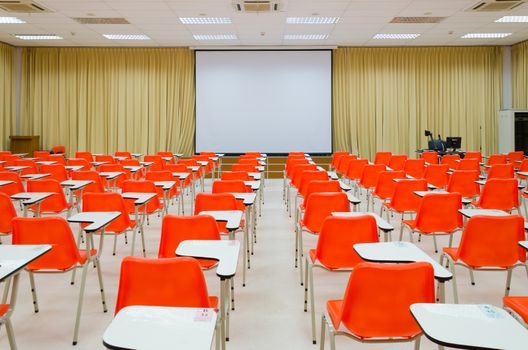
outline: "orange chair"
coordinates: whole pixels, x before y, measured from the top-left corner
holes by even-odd
[[[143,159],[144,162],[153,162],[153,164],[148,167],[148,170],[153,171],[159,171],[164,170],[164,162],[161,156],[157,155],[145,155]]]
[[[488,157],[488,162],[487,160],[486,165],[491,166],[497,164],[506,164],[507,162],[507,155],[501,154],[493,154]],[[486,167],[485,170],[487,169]]]
[[[403,234],[404,228],[409,228],[411,243],[413,240],[413,234],[418,233],[425,236],[432,235],[436,254],[438,250],[436,239],[436,235],[449,235],[449,247],[451,247],[454,233],[462,229],[463,223],[462,217],[458,210],[462,208],[462,196],[458,193],[435,193],[433,192],[423,197],[420,207],[414,220],[403,220],[400,231],[400,242],[403,238]]]
[[[91,165],[86,159],[82,158],[70,158],[69,160],[68,158],[67,165],[70,166],[82,166],[81,170],[80,168],[79,170],[87,171],[91,169],[92,166]]]
[[[388,166],[390,162],[391,156],[392,158],[392,153],[390,152],[376,152],[375,157],[374,164],[382,164]]]
[[[507,277],[505,295],[509,294],[512,270],[516,266],[523,266],[526,261],[526,251],[522,248],[518,246],[518,242],[524,239],[524,221],[522,217],[517,215],[501,216],[475,216],[469,219],[465,228],[458,248],[444,248],[440,263],[442,264],[444,258],[447,258],[453,277],[452,283],[455,303],[458,303],[458,297],[455,272],[455,266],[458,265],[469,269],[472,284],[475,285],[473,274],[473,270],[507,270]]]
[[[12,219],[17,217],[16,210],[9,196],[4,193],[0,193],[0,245],[1,243],[1,237],[4,236],[10,235],[12,231]]]
[[[66,153],[66,149],[65,146],[61,145],[55,145],[57,146],[53,146],[51,150],[51,153],[56,154],[64,154]]]
[[[309,183],[313,181],[328,181],[328,174],[326,171],[312,170],[314,171],[307,170],[302,173],[299,186],[297,193],[295,197],[294,205],[295,211],[295,222],[297,222],[300,217],[300,208],[298,202],[298,198],[306,198]]]
[[[124,180],[122,187],[122,192],[150,193],[157,194],[158,188],[154,185],[153,181],[148,180],[144,181],[140,180]],[[160,200],[159,193],[158,196],[154,197],[143,206],[137,208],[138,212],[137,213],[147,218],[147,223],[151,214],[158,213],[158,216],[160,216],[162,212],[164,207],[164,203]],[[131,199],[125,199],[125,203],[127,210],[128,214],[136,214],[136,208],[134,204],[135,200]]]
[[[56,179],[43,179],[39,180],[27,180],[27,192],[49,192],[55,194],[45,199],[37,205],[30,207],[30,210],[36,211],[38,207],[41,214],[58,214],[67,210],[67,217],[71,216],[71,205],[68,201],[60,184]]]
[[[463,198],[468,198],[473,199],[477,197],[480,193],[480,186],[474,181],[478,181],[479,177],[479,172],[475,170],[455,170],[451,175],[448,184],[447,188],[447,192],[457,192],[461,194]]]
[[[290,189],[297,188],[297,194],[299,188],[302,175],[304,171],[313,171],[317,170],[317,166],[314,164],[298,164],[293,167],[291,179],[290,183],[288,183],[287,191],[286,200],[287,211],[289,212],[289,216],[291,217],[291,202]]]
[[[25,191],[23,184],[20,177],[16,172],[6,171],[0,171],[0,180],[7,181],[12,181],[13,183],[6,185],[0,187],[0,192],[4,193],[10,196],[14,194],[20,193]]]
[[[485,209],[494,209],[508,211],[517,210],[520,214],[519,207],[518,182],[517,179],[491,179],[486,181],[485,185],[483,187],[481,195],[477,201],[472,202],[472,205],[478,208]]]
[[[364,167],[369,164],[368,159],[354,159],[356,160],[351,160],[345,174],[345,177],[352,182],[354,182],[354,184],[356,195],[358,191],[357,181],[358,182],[362,175]]]
[[[263,155],[259,152],[246,152],[245,155],[248,156],[260,157]],[[304,154],[303,152],[290,152],[290,154],[301,154],[305,155]]]
[[[93,156],[91,152],[81,151],[83,152],[76,152],[75,154],[75,158],[82,158],[86,160],[90,163],[94,161]]]
[[[20,175],[31,174],[38,174],[37,165],[34,160],[26,159],[17,159],[13,162],[15,162],[15,166],[26,166],[30,168],[23,169],[20,173]]]
[[[460,160],[460,161],[455,169],[458,170],[473,170],[481,172],[480,171],[480,163],[478,159],[476,158],[469,158],[465,158]]]
[[[339,158],[338,163],[337,161],[336,172],[339,174],[344,175],[346,174],[351,162],[358,159],[359,158],[355,155],[346,155],[344,156]]]
[[[107,311],[103,286],[100,263],[96,249],[84,250],[79,250],[70,227],[66,220],[60,217],[48,217],[46,218],[14,218],[12,222],[13,226],[13,244],[48,244],[52,246],[52,249],[44,255],[27,265],[26,269],[29,273],[34,309],[35,313],[39,311],[34,276],[37,273],[64,273],[78,268],[82,268],[82,272],[80,292],[78,301],[73,340],[73,345],[77,344],[87,273],[90,262],[96,266],[99,280],[99,286],[103,307],[103,312]],[[75,283],[73,274],[71,284]]]
[[[407,175],[411,176],[414,178],[419,179],[423,178],[425,170],[425,160],[421,159],[408,159],[405,163],[403,171],[404,170],[406,174]]]
[[[198,193],[196,196],[195,210],[194,215],[198,215],[204,211],[227,210],[238,210],[239,206],[235,198],[232,194],[226,193]],[[226,227],[227,222],[217,222],[218,227],[221,234],[226,234],[229,232]],[[243,219],[241,223],[241,228],[245,225]]]
[[[124,167],[129,166],[141,167],[141,165],[140,160],[129,158],[118,161],[120,162],[118,163]],[[143,178],[146,169],[143,166],[139,171],[133,172],[129,171],[130,175],[130,178],[133,179],[139,180],[139,179]],[[115,152],[118,153],[120,152]]]
[[[378,231],[375,219],[369,215],[354,217],[328,217],[324,220],[318,240],[316,249],[311,249],[306,259],[306,272],[305,277],[306,283],[304,301],[304,311],[307,312],[307,294],[310,293],[310,304],[313,344],[316,344],[315,325],[315,319],[313,269],[315,267],[319,267],[331,272],[349,272],[358,264],[364,262],[351,247],[357,243],[369,243],[378,242]]]
[[[349,152],[334,152],[332,156],[332,158],[330,166],[333,169],[335,169],[340,157],[347,155],[349,155]]]
[[[115,164],[116,162],[115,158],[111,155],[96,155],[95,157],[95,161],[98,162],[104,162],[108,164]]]
[[[415,303],[435,303],[434,280],[434,273],[431,263],[422,262],[404,264],[361,263],[355,267],[351,274],[344,296],[342,300],[329,300],[326,305],[326,310],[322,315],[321,338],[321,349],[324,349],[325,326],[328,326],[331,348],[335,350],[335,335],[346,335],[360,342],[416,341],[415,349],[419,348],[421,330],[408,309]]]
[[[177,207],[178,205],[178,213],[180,213],[183,205],[183,198],[180,198],[180,182],[179,177],[174,177],[171,171],[167,170],[161,171],[147,171],[145,179],[155,182],[160,181],[173,181],[176,183],[169,192],[166,204],[168,207],[170,199],[174,200],[174,199],[178,200]],[[165,197],[163,189],[160,187],[156,187],[158,195],[163,201]]]
[[[383,203],[383,210],[387,210],[387,221],[389,218],[389,211],[392,211],[402,215],[401,219],[403,222],[405,213],[414,213],[419,210],[421,203],[421,198],[414,193],[414,191],[427,191],[427,182],[422,179],[402,179],[396,183],[393,195],[390,202]]]
[[[72,172],[71,177],[72,175],[72,180],[81,180],[92,181],[92,183],[86,186],[82,189],[82,193],[90,193],[88,192],[100,193],[105,192],[105,186],[103,180],[97,171],[90,170],[88,171],[76,171]],[[81,190],[75,193],[78,201],[81,200]]]
[[[231,171],[237,172],[237,171],[256,172],[257,172],[256,166],[255,165],[247,164],[232,164],[231,169]]]
[[[195,166],[199,167],[198,171],[197,172],[193,172],[194,179],[199,179],[202,177],[203,173],[203,171],[202,166],[201,166],[198,164],[196,159],[181,159],[179,160],[178,160],[177,164],[182,164],[188,166]]]
[[[303,286],[303,263],[302,258],[304,254],[303,239],[302,239],[304,231],[314,235],[318,235],[320,231],[324,220],[334,212],[350,212],[350,206],[347,195],[342,192],[321,192],[319,193],[313,193],[308,196],[306,203],[306,208],[304,216],[297,222],[295,230],[296,238],[295,267],[297,265],[297,261],[299,261],[300,269],[300,282]]]
[[[293,168],[295,165],[302,164],[309,164],[309,161],[303,156],[293,156],[295,157],[288,156],[283,173],[283,200],[286,201],[286,189],[288,184],[290,179],[291,180]],[[232,165],[232,171],[256,171],[254,170],[247,170],[247,168],[243,168],[240,166],[235,167],[235,164]]]
[[[33,157],[38,159],[40,161],[45,161],[49,157],[50,153],[49,151],[34,151],[33,153]]]
[[[160,243],[158,253],[158,258],[174,258],[176,250],[181,242],[187,240],[219,240],[221,239],[216,220],[210,215],[182,216],[168,215],[163,218],[162,225]],[[217,265],[218,261],[210,259],[197,259],[203,269],[209,269]]]
[[[528,296],[504,296],[503,299],[504,308],[522,324],[528,329]]]
[[[516,162],[521,163],[524,158],[524,151],[516,151],[512,152],[509,152],[507,155],[507,161],[510,163],[515,164]]]
[[[421,159],[422,159],[427,163],[431,165],[434,165],[439,164],[438,153],[433,151],[426,151],[428,152],[423,152],[421,155]]]
[[[42,164],[44,165],[40,165],[40,173],[43,174],[50,174],[49,178],[57,180],[59,183],[68,180],[68,174],[66,169],[64,165],[60,164],[56,164],[48,165]]]
[[[136,232],[137,234],[139,224],[129,218],[129,215],[124,200],[120,194],[114,192],[96,193],[91,192],[87,193],[84,193],[82,200],[82,212],[119,212],[121,215],[114,220],[105,228],[104,235],[114,235],[113,254],[115,256],[116,252],[117,235],[124,234],[126,243],[127,238],[125,234],[129,231],[132,231],[134,243]],[[142,243],[144,243],[144,235],[143,230],[139,230],[142,238]],[[131,256],[134,254],[134,244],[132,244]],[[145,247],[143,244],[143,254],[145,254]]]
[[[482,161],[482,153],[480,152],[466,152],[464,158],[465,159],[477,159],[480,164]]]
[[[15,161],[19,159],[21,159],[21,157],[17,155],[12,155],[11,154],[3,156],[3,160],[7,163],[2,164],[5,166],[15,166]]]
[[[425,168],[424,177],[428,184],[432,185],[438,188],[446,188],[448,184],[449,180],[449,174],[448,176],[449,166],[446,164],[432,164]]]
[[[218,298],[209,296],[205,279],[199,263],[196,259],[188,257],[180,257],[161,259],[152,259],[133,257],[125,257],[122,262],[115,311],[115,316],[124,307],[137,305],[146,306],[186,307],[201,308],[218,308]],[[223,321],[220,313],[216,328],[216,345],[218,350],[220,339],[224,342],[225,338],[222,330],[222,336],[218,336],[218,327]]]
[[[207,165],[205,167],[205,173],[207,174],[211,174],[213,170],[213,163],[209,158],[209,156],[205,155],[193,155],[192,158],[193,159],[197,161],[206,162],[207,162]]]
[[[246,186],[243,181],[239,180],[218,180],[213,182],[212,187],[212,193],[248,193],[252,192],[251,189]],[[245,206],[242,200],[237,200],[237,210],[245,211]]]
[[[498,178],[503,179],[514,178],[515,176],[514,169],[514,165],[510,163],[508,164],[496,164],[491,166],[488,170],[488,175],[487,179],[493,179]]]
[[[297,208],[297,212],[295,218],[297,223],[303,216],[304,211],[305,211],[309,196],[314,193],[319,193],[323,192],[327,193],[331,192],[333,193],[337,193],[341,192],[341,187],[338,181],[325,179],[327,180],[313,180],[309,182],[304,190],[303,195],[303,201]]]
[[[391,169],[396,171],[403,170],[407,159],[408,158],[407,155],[392,155],[390,159],[389,165],[388,165]]]
[[[132,159],[132,156],[130,152],[126,151],[116,151],[114,155],[114,156],[119,157],[126,157],[128,159]]]
[[[163,164],[175,164],[174,154],[171,152],[162,151],[158,151],[157,154],[159,156],[163,158],[169,158],[171,159],[167,161],[165,159]]]
[[[57,163],[55,164],[59,164],[66,165],[66,159],[64,156],[64,154],[50,154],[46,159],[46,161],[52,161]]]
[[[221,180],[236,180],[247,181],[251,180],[249,175],[248,172],[244,171],[224,171],[221,176]]]
[[[119,188],[121,188],[124,181],[130,179],[130,172],[124,168],[122,164],[112,163],[114,164],[103,164],[97,167],[96,169],[98,173],[111,172],[121,172],[122,174],[111,180],[107,180],[107,179],[103,182],[108,190],[116,190]]]
[[[366,189],[366,197],[367,205],[366,210],[369,211],[370,207],[371,199],[372,201],[372,206],[374,206],[373,199],[371,192],[376,186],[378,179],[380,173],[386,170],[386,166],[382,164],[368,164],[363,167],[363,171],[360,179],[358,183],[358,187]]]
[[[175,172],[186,173],[191,174],[184,180],[183,184],[183,187],[186,188],[191,186],[193,182],[192,177],[192,171],[188,169],[186,165],[182,164],[165,164],[165,169],[171,172]]]
[[[458,162],[460,159],[460,155],[456,154],[445,154],[447,155],[443,155],[441,160],[441,164],[446,164],[452,169],[457,169],[458,163]]]
[[[380,199],[382,203],[386,202],[392,198],[396,184],[395,179],[404,179],[406,176],[404,171],[383,171],[379,173],[378,180],[376,186],[372,192],[373,199]],[[382,214],[383,204],[380,209],[380,217]]]

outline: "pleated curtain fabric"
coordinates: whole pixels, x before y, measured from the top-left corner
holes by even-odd
[[[195,120],[194,52],[186,48],[24,48],[22,52],[21,101],[20,111],[22,132],[40,135],[43,147],[48,148],[58,144],[64,144],[71,155],[78,150],[87,150],[100,153],[112,153],[123,149],[146,154],[158,151],[174,151],[188,155],[193,152]]]
[[[14,47],[6,44],[0,43],[0,150],[9,150],[9,136],[15,134],[15,76]]]
[[[462,136],[463,148],[469,150],[482,150],[486,155],[497,151],[497,116],[501,105],[502,73],[502,55],[499,47],[428,47],[424,48],[339,48],[334,50],[333,61],[333,133],[334,151],[347,151],[358,153],[363,157],[372,157],[376,151],[387,151],[414,156],[415,150],[427,146],[424,129],[432,131],[434,135],[441,134],[443,138],[447,136]]]
[[[528,107],[528,40],[512,46],[512,100],[513,108],[520,109],[527,109]]]

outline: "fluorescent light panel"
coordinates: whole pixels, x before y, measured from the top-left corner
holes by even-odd
[[[104,37],[110,40],[150,40],[150,39],[147,35],[141,34],[103,34]]]
[[[27,22],[16,17],[0,17],[0,24],[22,24]]]
[[[237,36],[233,34],[201,34],[199,35],[195,34],[193,36],[195,40],[205,41],[222,40],[236,40]]]
[[[463,36],[460,38],[473,39],[480,39],[499,38],[503,38],[512,35],[512,33],[468,33]]]
[[[338,17],[322,17],[316,16],[318,17],[288,17],[286,21],[289,24],[333,24],[338,23],[338,22],[340,18]]]
[[[392,34],[389,33],[385,34],[377,34],[372,38],[375,39],[395,39],[404,40],[415,39],[420,36],[420,34],[414,33],[406,33]]]
[[[232,22],[231,18],[225,17],[179,17],[180,21],[184,24],[231,24]]]
[[[288,35],[284,35],[284,39],[287,40],[326,40],[328,37],[328,35],[320,34],[292,34]]]
[[[504,16],[494,21],[496,22],[515,23],[519,23],[528,22],[528,16]]]
[[[63,37],[57,35],[51,34],[16,34],[15,37],[22,40],[63,40]]]

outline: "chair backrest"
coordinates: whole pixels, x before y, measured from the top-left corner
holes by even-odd
[[[404,170],[406,174],[418,179],[423,178],[425,169],[425,160],[423,159],[409,159],[405,161]]]
[[[317,165],[313,164],[299,164],[301,165],[296,165],[293,170],[292,177],[292,184],[294,187],[298,189],[300,185],[302,175],[304,171],[312,171],[317,170]]]
[[[188,165],[176,163],[178,164],[167,164],[165,165],[165,169],[170,171],[173,172],[192,173],[192,171],[186,167]]]
[[[410,306],[415,303],[435,303],[434,280],[434,274],[432,264],[424,262],[404,264],[362,263],[356,266],[350,276],[343,300],[341,318],[337,320],[339,325],[341,321],[347,329],[360,338],[382,338],[401,337],[410,338],[421,333],[420,329],[409,310]]]
[[[27,166],[30,168],[23,169],[20,173],[21,175],[28,174],[34,174],[38,173],[37,166],[35,162],[35,161],[27,159],[16,159],[15,162],[15,166]]]
[[[421,202],[421,198],[414,193],[414,191],[427,191],[427,182],[422,179],[402,179],[396,183],[393,195],[390,202],[392,207],[396,210],[400,212],[414,211],[418,211],[420,207]]]
[[[81,259],[72,231],[67,221],[61,217],[22,218],[18,217],[13,219],[12,223],[13,227],[13,244],[50,244],[53,248],[48,252],[26,266],[30,270],[66,270],[77,264]]]
[[[58,164],[66,165],[66,159],[63,154],[50,154],[46,159],[46,161],[53,161],[57,163]]]
[[[205,308],[211,307],[205,279],[199,263],[195,259],[186,257],[179,257],[163,259],[154,259],[134,257],[124,257],[121,265],[120,278],[115,311],[115,315],[124,307],[133,305],[156,306],[188,307]]]
[[[429,151],[427,152],[423,152],[421,156],[422,159],[424,159],[424,161],[430,164],[439,164],[438,155],[438,153],[433,151]]]
[[[495,209],[509,211],[519,207],[518,180],[513,178],[511,179],[491,179],[487,180],[482,190],[482,192],[477,204],[480,208],[487,209]]]
[[[376,186],[378,179],[380,173],[386,170],[386,166],[383,164],[368,164],[363,167],[363,171],[359,183],[362,187],[367,188],[373,188]]]
[[[507,155],[503,154],[493,154],[491,155],[490,155],[486,164],[490,166],[496,164],[506,164],[507,162]]]
[[[146,175],[145,176],[147,180],[156,181],[178,181],[179,183],[179,178],[176,178],[176,179],[172,176],[172,172],[168,170],[163,170],[159,171],[147,171]]]
[[[91,152],[88,152],[82,151],[80,152],[76,152],[75,154],[75,158],[81,158],[85,159],[89,162],[93,162],[93,156]]]
[[[137,159],[128,158],[120,161],[119,163],[124,166],[139,166],[141,165],[139,160]]]
[[[81,170],[87,171],[91,169],[91,165],[86,159],[82,158],[71,158],[67,160],[67,165],[74,166],[82,166]]]
[[[325,192],[325,193],[334,192],[341,192],[341,187],[339,181],[331,180],[313,180],[308,183],[306,187],[305,191],[303,195],[303,206],[306,207],[308,199],[311,194]]]
[[[249,164],[254,166],[258,166],[260,165],[260,161],[258,159],[254,158],[244,158],[241,156],[238,161],[239,164]]]
[[[260,152],[252,151],[250,152],[246,152],[245,155],[248,156],[260,157],[261,155],[261,153]],[[298,154],[303,152],[291,152],[289,153]]]
[[[458,193],[435,193],[433,192],[424,196],[421,202],[420,208],[417,213],[416,218],[416,227],[421,231],[426,233],[439,232],[452,232],[462,227],[463,223],[462,215],[458,212],[462,207],[462,196]]]
[[[524,172],[528,171],[528,159],[523,159],[519,166],[519,170],[520,172]]]
[[[336,169],[337,172],[341,174],[346,174],[351,162],[359,158],[355,155],[351,155],[349,154],[339,158],[337,162]]]
[[[7,194],[0,192],[0,234],[8,234],[12,232],[12,219],[17,217],[16,210],[10,198]]]
[[[302,156],[303,157],[296,158],[292,158],[288,159],[285,166],[286,172],[286,176],[291,179],[292,175],[293,169],[296,165],[303,164],[309,164],[309,161]],[[234,167],[232,170],[235,171]]]
[[[524,151],[512,151],[514,152],[510,152],[507,154],[507,158],[508,162],[513,163],[521,161],[524,159]]]
[[[524,240],[524,222],[522,217],[517,215],[511,215],[502,217],[494,216],[475,216],[469,219],[462,235],[458,253],[459,258],[472,267],[482,267],[486,266],[507,267],[514,265],[518,261],[526,262],[526,251],[518,245],[519,241]]]
[[[357,243],[369,243],[378,242],[378,230],[375,218],[369,215],[354,217],[327,217],[323,222],[317,243],[316,254],[317,259],[328,268],[332,269],[343,268],[352,268],[363,261],[351,247]]]
[[[478,159],[476,158],[467,158],[467,157],[459,161],[456,168],[458,170],[471,170],[480,171],[480,163]]]
[[[109,155],[96,155],[95,157],[95,161],[98,162],[106,162],[109,164],[115,164],[116,162],[115,158],[113,156]]]
[[[243,180],[215,180],[212,185],[212,193],[242,193],[246,192],[248,193],[252,192],[251,188],[245,185]],[[242,200],[237,200],[237,209],[243,211],[245,210],[245,206]]]
[[[207,215],[185,216],[167,215],[163,218],[162,225],[160,243],[158,253],[158,258],[164,258],[175,257],[175,251],[181,242],[187,240],[220,240],[220,235],[216,221],[212,216]]]
[[[226,193],[202,193],[197,193],[196,197],[195,210],[194,214],[197,215],[203,211],[226,210],[237,210],[237,202],[235,198],[232,194]]]
[[[164,168],[164,162],[161,156],[157,155],[145,155],[143,159],[145,163],[146,162],[153,162],[153,163],[148,169],[152,171],[163,170]]]
[[[331,166],[335,168],[340,157],[350,154],[347,152],[334,152],[332,156]]]
[[[84,193],[82,200],[82,212],[119,212],[122,214],[114,220],[106,227],[105,231],[119,233],[131,228],[132,222],[129,217],[124,200],[120,194],[115,192],[95,193],[92,192],[88,193]]]
[[[251,164],[232,164],[231,169],[231,171],[237,172],[240,171],[251,172],[255,172],[256,170],[255,166]]]
[[[250,179],[248,172],[244,171],[223,171],[221,175],[221,180],[236,180],[249,181]]]
[[[24,187],[20,177],[16,172],[6,171],[0,171],[0,180],[9,181],[13,181],[13,183],[8,185],[0,186],[0,192],[4,193],[10,196],[17,193],[24,192]]]
[[[393,170],[397,171],[402,170],[404,169],[405,163],[408,157],[406,156],[408,155],[392,155],[388,166]]]
[[[424,178],[428,183],[438,187],[442,188],[446,187],[449,181],[449,174],[448,176],[449,166],[446,164],[432,164],[427,166],[424,173]]]
[[[21,159],[21,157],[17,155],[8,154],[8,155],[3,156],[3,160],[7,163],[2,164],[5,166],[14,166],[16,160]]]
[[[402,179],[406,177],[405,173],[402,169],[402,171],[383,171],[379,173],[378,178],[375,189],[374,188],[373,194],[378,197],[382,199],[390,199],[393,194],[397,183],[393,180],[398,178],[402,178]]]
[[[363,172],[363,168],[367,165],[369,164],[368,159],[355,159],[350,161],[345,173],[346,178],[350,179],[351,180],[358,180],[360,179]]]
[[[321,231],[323,221],[334,212],[346,212],[350,211],[350,206],[346,193],[340,192],[321,192],[319,193],[313,193],[308,195],[306,203],[306,208],[304,216],[302,220],[303,225],[307,227],[312,232],[317,233]]]
[[[488,171],[488,179],[501,178],[514,178],[514,165],[513,163],[510,163],[506,164],[498,164],[492,165],[490,169]]]
[[[456,169],[457,167],[458,162],[456,161],[460,160],[460,156],[457,154],[446,154],[448,155],[443,155],[441,160],[441,164],[446,164],[452,169]]]
[[[378,164],[389,165],[391,157],[392,157],[392,152],[376,152],[375,157],[374,164]]]
[[[317,170],[307,170],[302,173],[300,181],[299,190],[299,194],[304,197],[305,196],[308,189],[308,186],[310,182],[315,181],[327,181],[328,179],[328,174],[326,171],[322,170],[321,171]]]
[[[91,192],[100,193],[105,192],[104,186],[101,177],[97,171],[91,170],[86,171],[75,171],[71,173],[72,180],[89,180],[94,181],[88,185],[83,188],[83,193],[87,193]]]
[[[66,153],[66,149],[64,145],[55,145],[57,146],[53,146],[51,150],[51,153],[58,154],[62,154]]]
[[[478,181],[479,177],[479,171],[473,170],[455,170],[451,175],[448,183],[447,190],[449,192],[458,192],[464,197],[468,198],[472,198],[480,194],[480,186],[474,181]]]
[[[114,155],[117,157],[125,157],[129,159],[133,158],[132,157],[131,153],[127,151],[116,151]]]
[[[57,180],[44,178],[40,180],[27,180],[27,192],[50,192],[55,194],[40,202],[40,211],[46,213],[52,212],[53,213],[58,213],[69,208],[69,204],[66,198],[63,190],[60,184]]]
[[[39,159],[37,160],[43,161],[47,159],[50,154],[50,152],[48,151],[34,151],[33,153],[33,157]]]
[[[469,151],[470,152],[466,152],[465,155],[464,159],[477,159],[479,163],[482,162],[482,154],[481,152]]]
[[[60,164],[56,164],[48,165],[42,164],[44,165],[40,165],[40,173],[46,174],[50,174],[50,178],[54,179],[60,182],[68,180],[68,174],[66,169],[64,165]]]
[[[166,163],[173,164],[175,163],[174,157],[174,154],[172,152],[160,151],[156,154],[164,158],[172,158]]]
[[[159,195],[153,198],[146,203],[146,212],[149,214],[157,210],[161,209],[162,206],[160,200],[159,192],[159,188],[155,186],[153,181],[149,180],[140,181],[138,180],[125,180],[122,185],[122,193],[130,192],[149,193],[154,193]],[[125,204],[128,212],[131,213],[135,211],[134,200],[130,199],[125,199]],[[143,210],[144,206],[138,209]]]

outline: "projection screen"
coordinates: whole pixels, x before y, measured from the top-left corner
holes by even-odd
[[[223,51],[205,51],[196,51],[196,123],[195,152],[210,151],[229,154],[236,154],[248,151],[258,151],[270,154],[281,154],[293,151],[302,151],[315,154],[332,153],[332,63],[331,50]]]

